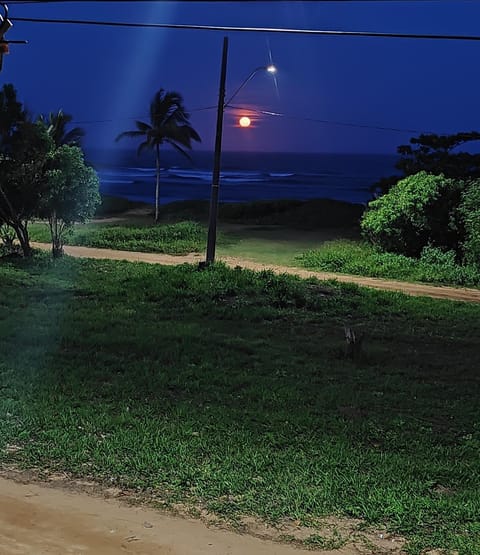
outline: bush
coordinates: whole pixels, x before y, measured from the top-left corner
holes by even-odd
[[[465,231],[465,239],[463,244],[464,262],[470,264],[480,267],[480,180],[475,180],[470,183],[466,191],[464,192],[461,204],[459,208],[459,213],[464,223]]]
[[[454,251],[458,259],[462,258],[461,246],[465,238],[465,230],[459,209],[463,194],[468,186],[466,182],[421,172],[401,180],[385,195],[370,202],[361,222],[361,227],[365,236],[370,242],[384,250],[408,256],[419,257],[423,248],[428,245]]]

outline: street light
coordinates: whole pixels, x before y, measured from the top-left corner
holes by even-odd
[[[225,103],[225,91],[227,67],[228,49],[228,37],[224,37],[219,90],[219,95],[217,111],[216,137],[215,142],[214,167],[213,171],[210,204],[209,223],[208,232],[206,258],[204,265],[211,265],[215,260],[216,237],[218,214],[218,203],[221,159],[221,154],[224,110],[245,85],[260,71],[266,71],[272,74],[276,73],[275,65],[261,66],[253,70],[229,98]]]
[[[275,66],[272,63],[271,65],[258,67],[251,72],[230,97],[225,103],[225,107],[227,107],[248,82],[260,71],[265,71],[272,74],[275,74],[277,70]]]

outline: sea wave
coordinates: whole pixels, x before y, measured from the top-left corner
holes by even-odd
[[[220,173],[220,179],[225,182],[235,183],[246,182],[257,182],[266,181],[267,177],[260,172],[224,171]],[[206,182],[211,182],[213,177],[213,171],[191,170],[186,170],[174,168],[171,168],[167,171],[169,176],[184,179],[200,180]]]
[[[101,183],[116,184],[133,184],[136,182],[133,180],[111,179],[107,179],[100,177],[100,179]]]

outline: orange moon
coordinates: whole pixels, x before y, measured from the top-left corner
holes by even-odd
[[[239,124],[240,126],[245,128],[250,126],[251,125],[251,121],[249,117],[245,116],[239,119]]]

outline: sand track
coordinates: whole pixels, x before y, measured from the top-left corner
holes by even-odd
[[[309,551],[216,528],[208,528],[203,522],[172,517],[151,509],[123,505],[113,499],[105,499],[46,485],[26,484],[0,478],[0,555],[226,555],[309,555]],[[322,555],[357,555],[366,553],[353,545],[333,551],[321,551]],[[394,553],[388,549],[383,553]]]

